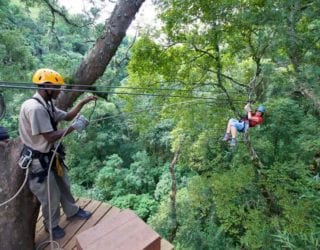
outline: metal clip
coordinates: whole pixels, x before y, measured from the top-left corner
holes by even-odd
[[[21,168],[24,169],[28,168],[32,161],[32,151],[30,149],[26,149],[21,156],[18,163]]]

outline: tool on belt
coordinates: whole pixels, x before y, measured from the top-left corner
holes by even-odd
[[[41,165],[43,170],[33,174],[32,170],[29,175],[31,179],[38,177],[38,182],[41,183],[43,182],[45,178],[48,174],[48,170],[50,166],[50,163],[54,153],[54,149],[51,150],[47,153],[43,153],[33,149],[25,145],[24,144],[23,150],[22,150],[19,162],[20,167],[25,168],[27,168],[31,163],[33,159],[38,159]],[[52,164],[51,170],[57,175],[59,176],[63,176],[63,167],[66,167],[63,160],[65,155],[64,150],[62,145],[60,143],[60,145],[57,150],[57,152],[53,159]]]

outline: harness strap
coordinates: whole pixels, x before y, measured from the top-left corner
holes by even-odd
[[[50,121],[52,126],[55,132],[57,129],[57,123],[54,119],[48,108],[48,107],[45,106],[38,98],[34,97],[30,98],[35,100],[43,106],[46,110],[50,118]],[[52,105],[52,109],[54,113],[54,109]]]
[[[40,159],[38,158],[43,157],[43,155],[47,156],[51,156],[49,155],[53,153],[49,152],[47,153],[43,153],[39,151],[33,149],[25,145],[24,145],[22,150],[21,155],[25,154],[27,151],[31,151],[32,153],[32,159]]]
[[[33,179],[38,177],[38,183],[42,183],[45,179],[48,173],[47,170],[42,170],[44,171],[41,171],[37,173],[32,173],[32,171],[29,175],[30,179]]]
[[[249,120],[244,119],[242,122],[243,122],[243,128],[237,132],[244,133],[248,130],[248,129],[250,125],[249,124]]]
[[[37,173],[34,173],[30,172],[29,177],[32,179],[38,177],[38,183],[42,183],[47,175],[50,164],[51,159],[53,156],[53,151],[51,151],[47,153],[43,153],[36,150],[34,150],[29,147],[25,145],[22,151],[22,154],[27,151],[27,150],[32,152],[32,159],[39,159],[39,161],[43,170]],[[62,160],[63,155],[58,154],[53,161],[53,166],[50,171],[52,171],[59,176],[63,175],[63,167],[67,168],[67,167],[64,163],[63,158]],[[62,150],[64,150],[60,146],[57,151],[58,152]],[[64,152],[61,153],[64,154]]]

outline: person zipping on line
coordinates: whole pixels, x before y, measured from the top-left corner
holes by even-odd
[[[25,159],[28,159],[27,167],[30,169],[28,179],[29,188],[37,198],[41,204],[44,221],[44,225],[47,232],[51,229],[53,240],[61,238],[65,235],[64,230],[59,226],[60,214],[60,204],[68,219],[76,218],[85,220],[91,216],[91,213],[84,210],[76,205],[70,190],[70,186],[63,160],[65,154],[62,145],[58,141],[66,135],[75,130],[79,132],[83,131],[89,123],[84,116],[78,115],[83,106],[92,101],[94,101],[98,98],[94,96],[89,96],[83,99],[73,108],[68,113],[59,109],[53,104],[53,100],[59,95],[61,86],[64,85],[64,78],[57,72],[50,69],[39,69],[34,74],[32,80],[34,84],[38,85],[38,90],[33,96],[22,104],[19,116],[19,131],[20,137],[24,145],[19,162],[19,166],[25,164]],[[63,120],[68,121],[73,121],[70,127],[63,129],[57,129],[58,122]],[[50,189],[50,206],[49,208],[48,188],[48,182]],[[50,174],[48,171],[51,161],[52,163]],[[51,213],[51,223],[49,221],[49,209]],[[53,161],[54,150],[57,152]],[[56,144],[61,145],[56,150]]]
[[[263,116],[265,112],[265,107],[262,105],[258,106],[258,107],[255,112],[252,112],[251,105],[251,103],[247,103],[244,108],[244,109],[246,113],[246,117],[243,119],[239,120],[232,118],[229,120],[227,125],[226,132],[224,136],[223,141],[227,141],[231,140],[230,145],[231,146],[236,146],[236,140],[237,132],[244,133],[251,127],[254,127],[261,124],[263,121]]]

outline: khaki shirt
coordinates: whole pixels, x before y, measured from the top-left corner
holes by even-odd
[[[56,122],[58,122],[65,119],[67,112],[61,110],[55,107],[55,111],[56,112],[52,113],[51,106],[47,103],[45,101],[38,92],[32,97],[35,97],[41,101],[43,105],[36,100],[32,99],[27,100],[22,104],[19,117],[19,129],[20,137],[23,143],[27,146],[35,150],[45,153],[49,152],[53,145],[53,144],[48,142],[41,133],[46,133],[54,131],[50,119],[47,108]]]

